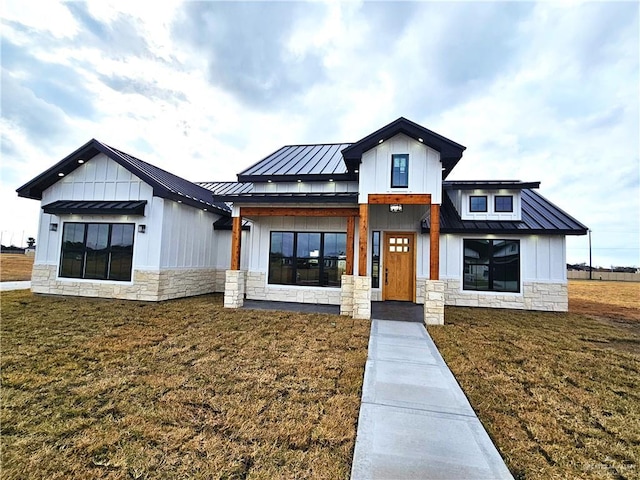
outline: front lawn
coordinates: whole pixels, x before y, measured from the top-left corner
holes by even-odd
[[[639,313],[640,285],[617,282],[570,282],[570,311],[566,314],[446,307],[446,326],[430,327],[429,332],[467,395],[474,409],[501,452],[516,479],[538,479],[561,478],[625,479],[640,478],[640,330]]]
[[[370,323],[339,316],[223,309],[219,294],[159,303],[147,303],[83,298],[35,296],[25,291],[2,293],[1,365],[2,401],[0,412],[2,477],[7,479],[46,478],[349,478]]]

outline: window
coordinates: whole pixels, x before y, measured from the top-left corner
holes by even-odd
[[[494,196],[494,212],[513,212],[513,196]]]
[[[80,223],[65,223],[64,225],[59,277],[106,280],[131,281],[133,249],[134,224]]]
[[[372,288],[379,288],[379,280],[380,258],[380,231],[372,231],[372,263],[371,267],[372,283]]]
[[[520,269],[519,240],[478,240],[464,239],[464,245],[463,290],[506,292],[519,292],[520,278],[519,277]]]
[[[469,211],[472,212],[487,212],[487,196],[470,196]]]
[[[409,154],[393,154],[392,157],[391,180],[391,188],[404,188],[408,187],[408,170]]]
[[[271,233],[269,261],[268,284],[275,284],[339,287],[346,267],[346,233],[273,232]]]

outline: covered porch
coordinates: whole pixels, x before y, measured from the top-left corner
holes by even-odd
[[[442,324],[444,320],[444,285],[439,280],[439,216],[440,204],[431,204],[431,194],[397,194],[368,194],[367,203],[360,203],[357,208],[353,206],[337,205],[314,207],[290,206],[234,206],[231,248],[231,268],[226,272],[225,285],[225,308],[238,308],[243,306],[247,292],[247,272],[240,269],[241,261],[241,228],[243,219],[258,221],[264,217],[304,217],[309,218],[330,217],[343,219],[346,230],[346,250],[344,259],[344,270],[339,287],[339,314],[364,319],[376,318],[373,309],[378,302],[372,302],[371,252],[370,235],[371,205],[417,205],[426,207],[426,213],[432,218],[429,236],[429,277],[424,283],[424,307],[416,304],[415,294],[405,302],[398,302],[398,305],[406,304],[411,311],[411,318],[415,317],[416,308],[422,310],[422,321],[428,324]],[[415,268],[412,274],[405,275],[407,281],[415,288]],[[385,317],[385,305],[378,305],[377,310]],[[416,257],[416,249],[414,244],[411,254],[415,267]],[[304,290],[305,286],[298,286],[293,288]],[[390,291],[390,287],[386,285],[381,288]],[[262,273],[264,281],[268,283],[266,275]],[[388,271],[383,280],[387,281]],[[338,303],[337,297],[333,303]]]

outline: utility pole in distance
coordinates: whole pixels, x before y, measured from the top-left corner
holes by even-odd
[[[592,280],[592,257],[591,238],[591,229],[588,229],[589,250],[589,279]]]

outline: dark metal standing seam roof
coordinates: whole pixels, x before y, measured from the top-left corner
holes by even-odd
[[[193,207],[204,208],[212,207],[216,212],[225,215],[230,215],[230,208],[222,202],[214,202],[211,192],[202,187],[98,141],[93,139],[49,169],[17,189],[18,196],[41,200],[43,191],[61,179],[60,174],[67,175],[80,166],[79,160],[87,161],[101,153],[115,161],[150,185],[153,189],[154,195],[164,198],[182,202]]]
[[[52,214],[71,214],[124,215],[144,215],[144,211],[147,200],[135,201],[75,201],[59,200],[41,207],[45,213]]]
[[[444,192],[442,205],[440,211],[440,233],[477,233],[514,234],[583,235],[587,233],[588,228],[539,194],[529,189],[522,189],[521,194],[521,221],[471,220],[462,220],[448,195]],[[423,232],[429,231],[430,224],[429,220],[423,220],[422,225]]]
[[[295,181],[304,176],[304,180],[352,179],[356,179],[355,175],[348,173],[340,151],[351,144],[345,143],[338,144],[294,145],[285,146],[238,174],[238,182],[264,182],[269,180],[286,181]]]
[[[215,195],[239,194],[246,193],[250,193],[253,189],[253,183],[225,182],[196,182],[196,184],[210,191]]]

